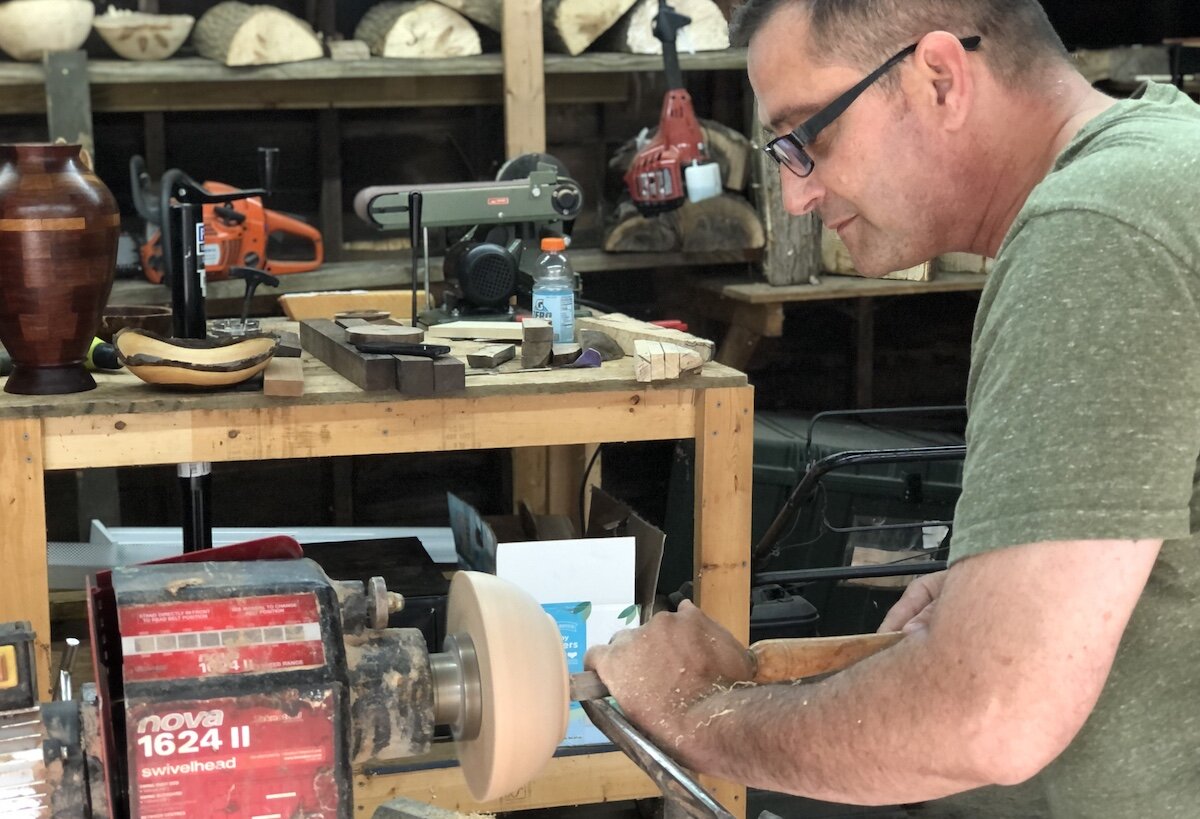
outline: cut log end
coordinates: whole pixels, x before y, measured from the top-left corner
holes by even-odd
[[[635,0],[545,0],[543,5],[545,25],[545,42],[548,48],[574,56],[579,54],[603,35],[634,5]]]
[[[315,59],[324,56],[320,40],[308,24],[288,13],[274,7],[253,5],[232,1],[220,3],[204,14],[196,24],[193,36],[193,42],[201,56],[221,62],[229,66],[269,65]]]
[[[473,55],[483,53],[479,33],[462,14],[430,0],[419,0],[415,2],[385,2],[372,7],[358,25],[354,37],[367,43],[373,55],[391,58],[438,58]]]

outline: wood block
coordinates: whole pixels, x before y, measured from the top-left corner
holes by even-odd
[[[437,394],[450,393],[465,390],[466,382],[466,366],[464,362],[453,356],[446,355],[433,360],[433,391]]]
[[[550,322],[544,319],[526,319],[521,322],[523,343],[534,342],[553,342],[553,328]]]
[[[562,366],[572,363],[578,358],[582,351],[580,344],[570,343],[568,344],[552,344],[551,361],[551,366]]]
[[[496,341],[505,341],[518,342],[523,340],[522,323],[503,321],[469,321],[465,320],[434,325],[426,329],[426,338],[484,339]]]
[[[551,342],[541,342],[527,341],[522,344],[522,352],[521,365],[523,369],[529,369],[545,367],[549,364],[553,346]]]
[[[474,368],[493,368],[515,357],[515,344],[494,344],[484,346],[473,352],[467,354],[467,363]]]
[[[301,322],[300,327],[300,336],[302,347],[333,370],[362,389],[370,391],[396,388],[396,365],[393,357],[389,355],[362,354],[347,342],[345,330],[329,319],[315,319]]]
[[[297,357],[286,357],[282,358],[275,356],[270,362],[264,372],[263,381],[263,394],[269,396],[295,397],[304,395],[305,384],[301,360]]]
[[[283,331],[278,334],[279,338],[279,344],[276,349],[275,358],[300,358],[302,350],[299,334],[288,331]]]
[[[695,350],[703,361],[712,360],[715,346],[713,342],[676,330],[664,328],[634,319],[622,314],[613,314],[576,318],[577,331],[590,330],[598,330],[608,335],[619,344],[626,355],[636,355],[635,340],[644,339],[668,343]]]
[[[331,59],[335,61],[350,61],[371,59],[370,48],[364,41],[351,39],[352,40],[333,40],[327,41]]]
[[[394,363],[397,388],[403,395],[420,396],[432,395],[435,390],[434,360],[423,356],[395,355],[391,357]]]
[[[370,322],[366,318],[352,317],[339,317],[335,319],[336,325],[344,329],[370,326]]]
[[[411,289],[398,290],[348,291],[333,291],[294,293],[286,293],[279,296],[278,301],[288,318],[295,321],[320,318],[335,319],[338,313],[351,311],[374,310],[389,312],[390,316],[403,318],[411,316],[412,298]],[[418,291],[418,301],[423,304],[425,297],[424,291]]]
[[[703,364],[703,359],[696,350],[668,343],[642,339],[638,339],[636,343],[635,360],[635,379],[643,383],[655,381],[675,380],[685,373],[699,370]]]
[[[367,324],[363,326],[355,326],[347,328],[347,339],[351,344],[389,343],[420,344],[424,338],[424,333],[418,328],[384,324]]]

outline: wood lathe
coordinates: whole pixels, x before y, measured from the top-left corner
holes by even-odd
[[[307,819],[349,819],[353,814],[353,772],[356,766],[414,757],[429,751],[437,725],[449,727],[467,787],[478,802],[492,801],[529,783],[550,760],[566,733],[569,701],[579,698],[592,721],[661,787],[670,816],[730,817],[694,779],[645,738],[604,698],[608,693],[590,671],[569,678],[560,635],[554,621],[527,592],[492,575],[460,570],[451,581],[443,650],[432,653],[418,629],[387,628],[388,617],[404,604],[378,577],[367,583],[331,580],[289,537],[275,537],[150,564],[102,571],[88,583],[88,608],[96,686],[80,700],[37,704],[31,633],[27,624],[0,624],[0,800],[7,818],[64,819],[68,817],[303,816]],[[896,641],[894,634],[843,639],[766,641],[753,646],[760,683],[834,671]]]

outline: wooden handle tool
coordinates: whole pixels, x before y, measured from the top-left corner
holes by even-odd
[[[749,649],[755,661],[755,674],[752,681],[760,684],[788,682],[842,670],[875,653],[893,645],[903,637],[901,631],[855,635],[813,638],[797,638],[762,640],[752,645]],[[572,701],[596,699],[608,696],[609,692],[594,671],[571,674],[570,691]]]

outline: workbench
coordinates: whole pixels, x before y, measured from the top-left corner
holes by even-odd
[[[816,284],[772,285],[765,282],[726,278],[693,278],[685,285],[690,291],[689,306],[707,318],[723,323],[727,328],[717,350],[716,360],[742,371],[748,366],[762,338],[782,338],[786,307],[793,304],[837,300],[853,300],[852,315],[855,328],[855,382],[856,404],[860,409],[872,406],[874,343],[874,314],[877,298],[945,293],[982,291],[988,277],[977,273],[945,272],[928,281],[912,281],[825,274]]]
[[[38,671],[44,697],[50,690],[49,612],[46,553],[46,510],[43,480],[45,471],[143,465],[507,448],[565,450],[604,442],[694,439],[696,450],[695,552],[697,603],[745,642],[749,631],[749,553],[753,435],[753,391],[743,374],[718,363],[706,363],[703,372],[661,386],[636,383],[631,356],[599,368],[468,376],[466,391],[449,397],[406,399],[394,391],[365,393],[305,353],[305,395],[297,398],[268,398],[257,392],[183,393],[152,388],[126,373],[97,375],[97,390],[64,396],[0,395],[0,559],[0,621],[30,620],[37,632]],[[396,794],[463,811],[524,809],[655,796],[654,784],[621,753],[613,752],[557,757],[541,777],[522,790],[485,807],[472,802],[455,767],[373,776],[360,771],[355,780],[356,815],[369,818],[376,806]],[[744,787],[709,783],[717,797],[738,815],[744,815]],[[576,485],[560,488],[569,498],[579,490]]]

